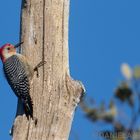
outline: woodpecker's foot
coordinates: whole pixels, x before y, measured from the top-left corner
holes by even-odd
[[[45,63],[46,65],[46,61],[41,61],[41,62],[36,65],[38,66],[35,66],[34,71],[38,72],[37,73],[37,77],[39,77],[39,75],[38,68],[44,65]]]

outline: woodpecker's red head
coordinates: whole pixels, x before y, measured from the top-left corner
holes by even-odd
[[[14,46],[14,45],[8,43],[4,45],[0,48],[0,56],[2,60],[2,62],[3,62],[7,61],[5,60],[12,56],[16,54],[16,48],[20,46],[23,42],[19,43],[18,44]]]

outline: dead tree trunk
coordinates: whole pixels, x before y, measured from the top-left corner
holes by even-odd
[[[34,108],[34,116],[38,119],[37,126],[32,119],[28,121],[25,115],[18,115],[15,120],[14,125],[13,136],[13,140],[67,140],[68,138],[75,109],[83,91],[83,87],[79,82],[72,79],[69,74],[68,49],[68,27],[69,5],[69,0],[23,0],[22,4],[21,25],[21,39],[24,43],[21,49],[21,53],[25,55],[34,66],[41,61],[44,60],[47,62],[44,66],[39,69],[39,79],[35,75],[34,77],[30,93],[33,100]],[[19,104],[18,107],[19,110]]]

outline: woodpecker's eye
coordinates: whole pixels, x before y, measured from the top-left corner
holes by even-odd
[[[10,50],[10,47],[8,47],[7,50]]]

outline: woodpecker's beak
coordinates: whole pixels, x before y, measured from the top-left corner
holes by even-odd
[[[22,44],[24,43],[22,42],[21,42],[17,44],[13,47],[17,48]]]

